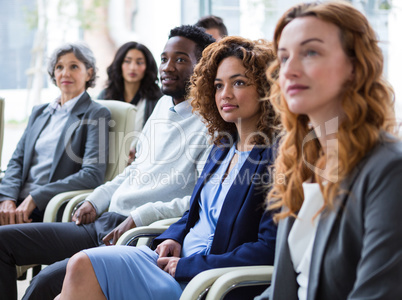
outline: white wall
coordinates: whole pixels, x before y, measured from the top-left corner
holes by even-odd
[[[126,20],[120,17],[124,14],[124,5],[125,1],[121,0],[111,0],[109,7],[110,20],[109,25],[110,34],[116,45],[121,45],[127,41],[134,40],[143,44],[149,48],[159,66],[160,55],[167,40],[170,30],[175,27],[181,25],[181,0],[169,0],[168,2],[164,0],[143,0],[137,1],[137,12],[134,18],[134,32],[128,32],[122,23]]]
[[[396,112],[399,122],[402,122],[402,77],[401,73],[402,67],[402,41],[401,37],[402,21],[402,7],[393,10],[389,17],[389,48],[388,75],[388,79],[395,91],[396,99]]]

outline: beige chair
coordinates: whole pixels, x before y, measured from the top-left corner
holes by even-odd
[[[201,299],[206,295],[205,300],[213,300],[224,299],[227,294],[237,288],[252,286],[268,286],[271,281],[273,270],[273,266],[244,266],[242,267],[232,267],[211,269],[200,273],[192,279],[183,291],[180,300],[197,299]]]
[[[5,99],[0,97],[0,172],[2,171],[1,164],[2,151],[3,147],[4,131],[4,115],[5,103]],[[2,177],[1,175],[0,178]],[[1,182],[1,178],[0,180]]]
[[[127,165],[129,149],[133,138],[133,131],[136,111],[136,107],[130,104],[121,101],[109,100],[94,100],[109,109],[111,113],[111,120],[109,126],[109,161],[105,176],[105,182],[111,180],[117,175],[121,173]],[[88,195],[93,189],[88,190],[82,190],[66,192],[57,195],[51,199],[46,208],[44,216],[44,222],[54,222],[62,219],[62,213],[61,209],[65,206],[64,211],[66,215],[70,215],[75,207],[68,202],[77,196]]]
[[[109,125],[109,160],[105,176],[105,181],[109,181],[122,172],[127,164],[130,144],[133,138],[132,134],[134,126],[136,110],[136,107],[130,104],[121,101],[109,100],[95,100],[109,109],[111,113],[111,122]],[[80,197],[88,195],[93,190],[78,190],[59,194],[52,198],[45,209],[44,222],[56,222],[64,212],[60,210],[66,205],[65,211],[69,209],[69,211],[66,215],[71,215],[72,209],[68,202],[76,196]],[[28,266],[17,266],[17,278],[28,269],[34,265]]]
[[[186,287],[181,295],[180,300],[191,300],[202,299],[206,296],[205,300],[212,300],[223,299],[230,292],[237,288],[249,286],[267,286],[270,284],[273,271],[273,266],[247,266],[243,267],[238,267],[218,268],[209,270],[202,272],[193,278]],[[155,238],[162,233],[172,224],[180,218],[162,220],[154,223],[149,226],[140,227],[132,229],[123,234],[115,245],[121,245],[134,246],[145,245],[150,246]]]

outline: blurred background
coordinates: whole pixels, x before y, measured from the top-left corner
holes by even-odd
[[[222,17],[230,35],[239,35],[254,39],[262,38],[271,39],[276,22],[281,14],[292,5],[301,1],[294,0],[72,0],[0,0],[0,97],[5,98],[5,132],[1,167],[4,169],[13,152],[25,126],[33,105],[52,101],[58,94],[58,90],[49,80],[46,70],[47,58],[54,49],[64,42],[85,41],[95,53],[99,74],[96,87],[87,91],[95,98],[104,87],[107,67],[111,62],[118,47],[131,40],[143,43],[151,50],[157,62],[168,36],[170,29],[181,24],[194,24],[201,16],[213,14]],[[401,37],[402,23],[402,0],[349,0],[352,4],[367,16],[378,36],[385,60],[384,75],[394,87],[396,94],[396,108],[398,119],[402,121],[402,86],[399,73],[402,68],[402,41]]]

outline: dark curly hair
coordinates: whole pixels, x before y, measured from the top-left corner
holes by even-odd
[[[215,102],[215,90],[214,83],[219,65],[222,60],[228,57],[236,57],[242,60],[243,64],[246,69],[245,75],[250,81],[250,85],[255,85],[261,100],[261,115],[257,125],[257,131],[259,134],[255,135],[254,140],[255,144],[263,144],[272,143],[275,138],[278,131],[277,127],[279,123],[274,110],[271,104],[267,99],[270,93],[270,85],[265,74],[269,64],[276,59],[273,48],[272,43],[264,40],[253,41],[245,38],[230,36],[224,38],[220,41],[212,44],[206,48],[200,61],[196,66],[190,81],[190,97],[192,101],[193,110],[198,112],[204,119],[209,132],[213,139],[213,144],[220,145],[227,135],[235,136],[237,132],[235,124],[224,121],[219,112]]]
[[[118,100],[124,97],[124,79],[122,73],[122,64],[128,51],[136,49],[142,52],[145,58],[146,64],[146,68],[145,73],[140,85],[139,92],[142,98],[152,101],[158,100],[162,95],[162,94],[158,85],[158,70],[157,65],[153,56],[149,49],[144,45],[133,41],[126,43],[119,48],[116,53],[113,61],[109,67],[107,68],[108,80],[106,84],[105,95],[105,99],[113,99]]]
[[[209,45],[216,40],[210,35],[206,33],[204,29],[196,26],[190,25],[181,25],[183,26],[176,27],[171,30],[169,35],[169,39],[177,36],[184,37],[196,43],[196,51],[195,55],[198,62],[202,55],[203,50]]]

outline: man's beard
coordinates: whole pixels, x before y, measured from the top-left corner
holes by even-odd
[[[170,96],[175,99],[180,99],[185,97],[186,93],[186,92],[180,89],[174,90],[165,90],[162,86],[162,91],[164,95]]]
[[[170,96],[174,99],[185,99],[190,83],[188,80],[185,85],[185,88],[183,89],[169,90],[165,90],[162,85],[162,91],[164,95]]]

